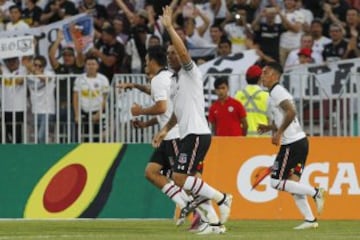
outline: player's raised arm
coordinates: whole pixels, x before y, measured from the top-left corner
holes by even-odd
[[[174,27],[172,22],[172,18],[173,10],[168,6],[167,6],[163,8],[162,24],[166,29],[169,35],[173,45],[180,59],[182,65],[186,65],[185,66],[191,62],[191,58],[188,52],[184,43],[180,37],[177,33]]]

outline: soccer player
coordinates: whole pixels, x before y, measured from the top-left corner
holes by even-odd
[[[272,131],[272,144],[276,145],[280,145],[280,149],[273,164],[271,176],[271,186],[280,191],[285,191],[292,194],[298,208],[306,220],[294,229],[302,229],[317,228],[318,224],[316,219],[313,214],[307,200],[307,195],[311,196],[315,201],[319,215],[322,211],[324,206],[324,201],[325,191],[321,188],[316,188],[299,182],[305,165],[308,152],[308,140],[304,131],[303,131],[297,118],[293,98],[287,90],[279,84],[280,77],[283,71],[281,65],[275,62],[270,62],[263,68],[262,79],[263,85],[269,89],[269,113],[270,125],[259,124],[258,131],[261,133]]]
[[[204,110],[205,106],[203,91],[203,86],[202,75],[199,69],[192,60],[182,40],[177,33],[172,23],[172,17],[173,13],[171,7],[167,6],[163,9],[162,22],[168,33],[172,42],[168,49],[168,58],[169,64],[176,73],[176,91],[174,97],[174,111],[170,119],[166,124],[154,138],[153,143],[153,147],[159,147],[162,141],[170,130],[179,123],[180,139],[179,153],[174,164],[172,178],[177,185],[190,192],[195,196],[199,195],[206,198],[216,201],[219,206],[220,214],[220,221],[216,213],[211,212],[207,216],[209,222],[198,234],[218,234],[226,232],[223,225],[227,220],[230,214],[232,199],[232,195],[222,193],[209,185],[204,181],[195,175],[201,168],[201,164],[209,148],[211,141],[211,133],[207,123]]]
[[[148,49],[148,52],[145,58],[147,76],[154,76],[150,78],[150,89],[148,86],[134,83],[127,83],[119,84],[119,87],[125,89],[131,89],[135,88],[151,96],[154,102],[153,105],[145,108],[135,103],[131,108],[131,112],[133,116],[147,115],[155,117],[145,122],[138,120],[133,120],[133,127],[144,128],[152,126],[156,124],[160,124],[160,128],[164,126],[170,118],[173,111],[173,106],[170,97],[171,93],[172,79],[171,77],[173,73],[166,69],[167,63],[167,58],[166,51],[160,46],[153,46]],[[181,208],[185,208],[189,200],[187,194],[179,187],[169,180],[171,169],[177,154],[178,154],[179,134],[178,126],[176,125],[172,130],[168,132],[164,140],[158,148],[157,147],[145,169],[145,176],[151,183],[157,187]]]

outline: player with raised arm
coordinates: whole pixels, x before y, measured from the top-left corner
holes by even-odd
[[[177,185],[190,192],[195,196],[199,195],[208,199],[216,201],[219,206],[220,214],[220,221],[210,202],[209,211],[207,215],[208,223],[198,234],[220,234],[225,232],[225,228],[223,225],[229,218],[232,200],[232,195],[223,193],[209,185],[196,175],[201,168],[201,164],[210,146],[211,140],[211,133],[205,115],[205,103],[203,91],[203,77],[199,69],[192,60],[183,42],[177,33],[172,23],[172,9],[168,6],[163,9],[162,22],[168,33],[172,42],[168,49],[168,55],[169,63],[175,72],[177,84],[173,102],[174,104],[174,113],[167,123],[153,139],[153,146],[158,147],[171,129],[178,123],[180,132],[180,143],[179,152],[174,165],[172,178]],[[179,65],[172,65],[176,58],[180,61]],[[172,56],[172,62],[169,60]]]
[[[133,126],[139,128],[144,128],[152,126],[156,124],[160,124],[160,128],[164,126],[170,118],[173,111],[173,106],[170,97],[171,93],[172,79],[171,77],[173,73],[167,70],[167,57],[165,49],[160,46],[155,46],[149,48],[145,58],[147,75],[153,77],[149,78],[151,86],[133,83],[123,83],[118,85],[119,88],[128,89],[136,88],[145,93],[151,95],[154,104],[146,108],[134,103],[131,109],[132,116],[138,116],[142,115],[155,116],[148,121],[133,120]],[[151,183],[157,187],[181,208],[186,207],[188,201],[190,200],[186,193],[172,181],[170,181],[172,166],[178,153],[179,130],[177,125],[172,130],[168,132],[164,140],[158,148],[157,147],[145,169],[145,176]]]

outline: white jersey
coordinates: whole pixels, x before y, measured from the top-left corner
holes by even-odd
[[[40,79],[39,77],[33,76],[29,76],[27,80],[28,80],[28,87],[30,91],[30,96],[32,111],[35,114],[55,114],[55,83],[54,74],[46,70],[43,74],[44,78],[46,76],[45,80]]]
[[[283,111],[280,106],[280,103],[285,100],[289,100],[293,105],[294,103],[293,98],[287,90],[282,86],[277,84],[270,90],[269,97],[268,108],[269,118],[274,121],[277,128],[279,128],[283,122],[285,116]],[[302,129],[298,120],[296,116],[295,118],[286,129],[283,133],[281,141],[281,145],[284,145],[292,143],[305,137],[306,135]]]
[[[167,101],[167,109],[165,113],[156,116],[161,128],[163,128],[170,119],[173,112],[173,104],[171,100],[171,87],[173,82],[172,77],[173,73],[167,70],[161,70],[158,74],[153,77],[151,81],[151,97],[154,102],[161,101]],[[177,123],[167,134],[164,140],[169,140],[179,138],[179,128]]]
[[[26,109],[26,88],[24,83],[22,84],[16,84],[16,75],[22,75],[22,76],[26,75],[26,71],[23,67],[19,67],[19,69],[13,72],[10,72],[5,66],[2,68],[3,76],[2,82],[3,90],[3,108],[5,112],[24,112]]]
[[[105,101],[104,97],[104,93],[109,93],[109,81],[106,76],[99,73],[93,78],[87,77],[86,73],[84,73],[75,80],[73,91],[79,92],[79,105],[82,111],[87,112],[96,112],[101,110],[102,108],[103,101]]]
[[[180,131],[180,138],[182,139],[190,134],[195,134],[199,135],[206,134],[211,134],[205,115],[205,103],[203,91],[203,87],[202,74],[201,72],[194,62],[190,62],[190,63],[182,67],[178,74],[178,78],[176,86],[176,90],[174,98],[174,112],[178,122]]]

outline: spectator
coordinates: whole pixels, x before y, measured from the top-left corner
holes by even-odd
[[[343,27],[346,23],[346,13],[349,7],[345,1],[341,0],[327,0],[323,5],[323,10],[324,12],[322,20],[325,33],[328,34],[330,30],[329,28],[331,24],[338,24]]]
[[[247,15],[247,22],[251,24],[254,21],[255,17],[255,13],[259,7],[261,1],[257,0],[253,0],[249,1],[245,0],[235,0],[234,3],[230,9],[231,12],[237,12],[238,9],[246,9]]]
[[[257,130],[259,124],[268,124],[267,111],[267,107],[269,94],[260,87],[262,70],[258,65],[253,65],[249,67],[246,73],[246,80],[248,85],[243,89],[236,92],[235,99],[242,103],[246,110],[247,114],[247,123],[248,127],[247,136],[254,136],[258,135]]]
[[[252,28],[255,33],[254,40],[255,44],[259,47],[262,52],[270,57],[276,61],[279,61],[279,44],[281,35],[285,30],[282,24],[275,22],[275,18],[277,14],[276,8],[272,7],[267,7],[262,10],[260,14],[258,14],[252,23]],[[266,21],[261,21],[263,17]]]
[[[147,11],[143,9],[138,10],[136,13],[132,11],[124,1],[125,0],[116,0],[117,3],[121,10],[123,11],[127,18],[130,23],[131,27],[135,27],[140,26],[144,27],[144,25],[146,29],[154,29],[154,26],[149,26],[149,16]]]
[[[18,6],[14,5],[9,8],[10,14],[10,22],[7,23],[5,29],[7,30],[5,31],[21,30],[28,29],[29,27],[29,25],[22,20],[21,17],[21,10]]]
[[[103,27],[101,35],[101,39],[95,43],[95,47],[89,52],[100,60],[100,65],[99,72],[105,75],[111,83],[114,73],[120,73],[122,68],[122,64],[124,59],[124,53],[125,55],[124,47],[121,43],[116,40],[116,34],[115,30],[112,26],[108,26],[104,28]]]
[[[0,24],[1,24],[1,28],[0,30],[3,30],[4,28],[4,23],[8,22],[10,18],[10,14],[9,9],[10,7],[15,5],[12,1],[6,0],[0,0],[0,19],[2,20]]]
[[[359,16],[359,12],[358,10],[354,8],[349,8],[346,14],[346,18],[345,33],[345,37],[346,39],[350,39],[355,36],[359,36],[360,27]]]
[[[198,13],[200,15],[203,20],[204,24],[200,27],[196,27],[196,23],[194,17],[185,18],[183,27],[185,32],[185,34],[188,40],[188,48],[197,48],[205,46],[209,44],[203,37],[205,32],[209,26],[209,21],[207,17],[199,12],[199,10],[194,10],[194,13],[196,17]]]
[[[312,57],[312,50],[309,48],[302,48],[298,53],[298,58],[299,64],[309,64],[314,62],[313,58]]]
[[[323,52],[323,59],[328,62],[331,61],[335,61],[348,58],[351,51],[348,48],[348,43],[343,39],[343,35],[342,28],[339,24],[332,24],[330,27],[330,33],[331,41],[329,44],[325,45]]]
[[[305,20],[302,12],[296,9],[296,0],[284,0],[284,9],[278,13],[280,17],[283,25],[287,30],[281,35],[280,40],[280,50],[279,54],[280,60],[281,65],[284,66],[287,57],[290,52],[295,49],[300,47],[300,41],[303,30],[302,26],[303,26]]]
[[[224,32],[221,26],[213,24],[210,28],[210,35],[211,41],[210,43],[215,45],[218,46],[219,42],[220,44],[221,39],[224,35]]]
[[[239,8],[233,17],[235,18],[235,22],[229,23],[224,26],[224,30],[232,43],[232,53],[236,53],[241,52],[247,49],[249,45],[249,40],[252,39],[251,34],[251,27],[247,22],[247,14],[246,9],[242,8]]]
[[[144,72],[145,61],[146,49],[146,43],[148,36],[149,35],[146,27],[141,25],[132,28],[130,38],[125,47],[126,52],[127,62],[129,62],[130,67],[130,72],[133,73],[140,73]]]
[[[161,46],[161,39],[156,35],[153,35],[149,36],[147,43],[147,49],[154,46]]]
[[[49,58],[52,68],[56,74],[63,74],[67,75],[74,74],[80,74],[84,72],[84,56],[81,48],[79,44],[75,44],[76,50],[71,47],[65,47],[60,51],[60,45],[64,38],[62,30],[58,30],[57,36],[56,40],[51,47],[49,53]],[[69,126],[72,130],[71,125],[66,124],[69,122],[73,122],[73,112],[71,111],[72,93],[73,86],[75,78],[69,76],[62,78],[58,78],[57,84],[59,91],[58,101],[59,105],[57,105],[60,114],[59,118],[61,126],[60,129],[60,133],[68,133],[67,129]],[[61,54],[62,62],[61,64],[56,56],[58,50]]]
[[[89,135],[84,137],[84,141],[98,142],[103,129],[100,126],[105,123],[104,117],[105,117],[104,113],[106,105],[107,98],[109,91],[109,80],[103,75],[98,72],[99,68],[99,64],[97,58],[93,56],[88,56],[85,61],[85,72],[82,76],[78,77],[75,81],[73,92],[73,107],[75,119],[75,123],[77,124],[77,132],[78,134],[81,130],[80,126],[83,127],[84,134]],[[77,140],[80,142],[80,133]]]
[[[24,122],[24,113],[26,110],[26,88],[24,84],[24,77],[15,77],[15,75],[25,75],[26,71],[20,64],[19,57],[15,57],[11,58],[4,59],[5,66],[0,67],[0,74],[4,77],[0,83],[2,84],[3,103],[2,108],[4,110],[5,124],[5,141],[8,143],[22,143],[23,139],[23,130],[22,125]],[[11,77],[8,75],[12,75]]]
[[[40,7],[36,5],[37,0],[25,0],[25,9],[23,9],[22,15],[22,19],[31,27],[36,27],[40,25],[41,17],[43,11]]]
[[[311,34],[303,34],[302,38],[301,36],[301,41],[300,48],[298,49],[296,49],[290,52],[288,56],[284,67],[286,68],[300,64],[298,56],[298,52],[299,53],[301,49],[308,49],[312,50],[310,52],[313,64],[314,63],[319,63],[317,64],[323,63],[323,57],[318,52],[312,51],[313,43],[314,42]]]
[[[76,8],[74,3],[68,0],[50,0],[47,4],[43,13],[41,16],[41,23],[46,24],[52,23],[63,19],[67,16],[71,16],[75,15],[79,12]]]
[[[121,44],[125,46],[129,38],[129,35],[125,32],[125,28],[124,26],[125,22],[123,18],[119,16],[114,18],[113,17],[112,24],[114,28],[116,33],[116,38]]]
[[[49,133],[51,128],[53,124],[55,111],[55,95],[54,97],[55,86],[54,77],[52,72],[45,70],[47,64],[45,56],[39,56],[34,57],[32,66],[27,68],[32,72],[29,73],[33,74],[27,78],[28,82],[28,87],[30,91],[30,98],[31,106],[34,117],[35,130],[37,129],[37,136],[36,143],[49,143]]]
[[[232,50],[232,45],[231,41],[224,36],[225,37],[222,37],[218,45],[218,48],[217,53],[219,57],[225,57],[231,54]]]
[[[208,120],[211,124],[213,128],[214,132],[216,136],[246,136],[247,132],[248,126],[246,118],[246,111],[243,105],[228,95],[229,87],[227,78],[217,78],[214,83],[215,92],[219,98],[210,106]]]
[[[323,51],[325,45],[331,42],[331,40],[323,35],[323,27],[322,22],[318,19],[316,19],[312,21],[310,28],[310,33],[312,36],[314,41],[312,49],[314,53],[315,52],[316,52],[322,55]]]
[[[307,33],[309,32],[311,23],[313,21],[314,17],[313,13],[308,9],[305,8],[303,4],[303,0],[296,0],[296,9],[300,11],[303,15],[305,20],[302,26],[303,31]]]

